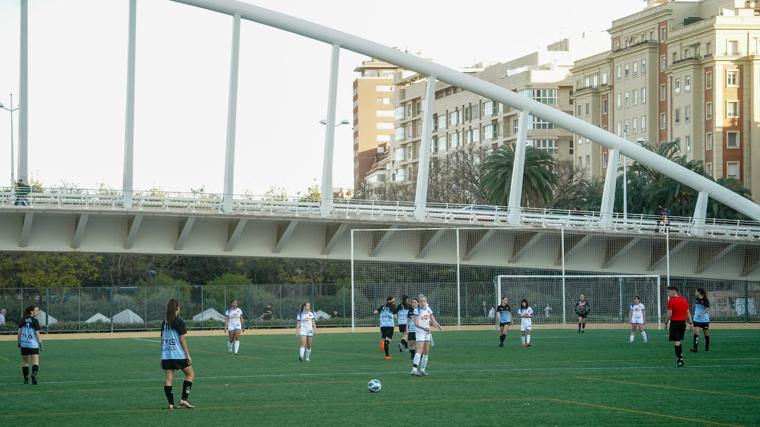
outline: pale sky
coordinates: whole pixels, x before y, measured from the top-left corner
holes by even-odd
[[[29,5],[29,172],[50,188],[69,182],[85,188],[96,188],[99,183],[121,189],[124,141],[128,0],[30,0]],[[136,63],[135,189],[160,188],[171,192],[203,187],[212,193],[223,189],[231,17],[166,0],[138,0]],[[457,70],[478,61],[507,61],[568,35],[609,28],[612,20],[642,10],[644,0],[545,0],[541,1],[473,0],[458,4],[429,0],[258,0],[249,2],[391,46],[406,48]],[[235,192],[262,194],[272,187],[283,187],[291,196],[320,181],[325,128],[317,122],[325,117],[330,46],[250,22],[242,21],[235,178]],[[10,92],[18,99],[19,1],[0,0],[0,101],[8,106]],[[352,132],[349,125],[337,128],[333,186],[353,185]],[[342,50],[336,120],[351,119],[353,70],[366,56]],[[0,109],[0,183],[10,181],[10,114]]]

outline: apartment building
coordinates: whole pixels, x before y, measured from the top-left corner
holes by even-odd
[[[519,112],[492,100],[463,90],[443,82],[436,82],[431,153],[434,158],[444,159],[455,150],[475,148],[486,154],[506,143],[515,143]],[[462,71],[507,89],[520,93],[569,113],[573,113],[570,98],[573,90],[570,72],[575,57],[580,55],[576,52],[601,51],[600,46],[607,43],[607,38],[597,34],[589,33],[574,39],[563,39],[538,51],[510,61],[491,65],[477,64]],[[413,182],[417,175],[422,127],[422,111],[426,80],[424,76],[415,74],[395,80],[395,127],[389,159],[386,164],[390,180],[397,183]],[[551,153],[558,161],[572,164],[574,156],[574,141],[571,133],[539,118],[530,116],[528,124],[528,144]]]
[[[394,130],[394,113],[393,96],[395,89],[394,81],[395,75],[401,71],[399,67],[374,59],[367,60],[353,70],[360,74],[353,82],[353,124],[354,188],[358,188],[377,161],[387,150],[391,141]],[[375,175],[375,179],[384,179],[384,175]]]
[[[576,88],[572,100],[577,104],[593,103],[593,95],[598,94],[600,105],[605,92],[609,92],[608,115],[585,113],[585,108],[574,111],[577,116],[633,141],[659,142],[678,141],[681,152],[691,160],[703,160],[707,172],[715,178],[734,177],[751,190],[755,201],[760,199],[760,155],[751,151],[760,149],[759,118],[754,117],[758,97],[760,69],[756,60],[760,54],[760,2],[743,0],[649,1],[647,8],[640,12],[614,21],[610,29],[611,43],[609,53],[581,59],[572,70]],[[603,176],[606,168],[606,149],[584,148],[579,138],[575,137],[580,153],[575,159],[576,168],[587,168],[593,176]],[[611,72],[606,88],[601,85],[601,69]],[[592,83],[595,74],[600,74],[598,88]],[[591,157],[591,167],[585,160],[587,155]]]

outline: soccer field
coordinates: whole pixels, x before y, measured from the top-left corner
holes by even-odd
[[[410,377],[409,353],[399,353],[394,340],[393,360],[386,361],[378,346],[379,334],[317,334],[311,363],[299,363],[296,334],[278,335],[243,334],[240,356],[228,355],[225,336],[188,338],[197,377],[190,398],[196,409],[167,410],[162,387],[163,373],[160,368],[158,337],[138,339],[47,340],[41,361],[40,386],[23,385],[18,352],[13,341],[0,342],[1,389],[0,426],[39,425],[221,425],[404,425],[418,418],[437,425],[665,425],[760,425],[760,330],[714,330],[710,353],[685,351],[686,368],[675,369],[673,348],[663,331],[650,331],[648,345],[638,340],[629,345],[627,330],[596,330],[592,328],[580,336],[573,330],[535,330],[531,348],[520,347],[519,332],[510,330],[505,348],[498,348],[497,331],[436,332],[426,377]],[[383,390],[376,394],[368,393],[367,384],[372,377],[382,380]],[[182,378],[175,380],[175,397],[178,401]]]

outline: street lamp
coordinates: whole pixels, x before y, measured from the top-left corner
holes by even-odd
[[[11,145],[11,185],[12,187],[15,181],[14,152],[14,134],[13,117],[13,113],[19,109],[19,106],[13,107],[13,97],[11,92],[10,97],[10,103],[9,107],[5,107],[0,101],[0,109],[4,109],[10,113]]]
[[[326,128],[326,134],[324,150],[323,167],[320,194],[320,211],[323,216],[328,216],[332,209],[332,177],[333,157],[334,129]],[[344,125],[349,125],[350,121],[346,119],[342,119],[339,123],[334,125],[334,128]],[[328,121],[322,118],[319,122],[327,127]]]
[[[339,122],[341,123],[336,124],[335,127],[337,127],[343,125],[349,125],[350,123],[351,122],[347,119],[344,119]],[[319,123],[323,125],[327,125],[327,121],[325,119],[321,119],[320,118]]]

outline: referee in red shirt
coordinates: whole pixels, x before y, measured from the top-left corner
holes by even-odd
[[[674,342],[676,359],[676,367],[684,367],[683,354],[683,350],[681,342],[684,338],[687,319],[690,326],[692,325],[692,318],[689,309],[689,304],[685,297],[680,296],[678,287],[674,286],[668,286],[667,290],[669,298],[667,305],[666,325],[669,331],[669,340]]]

